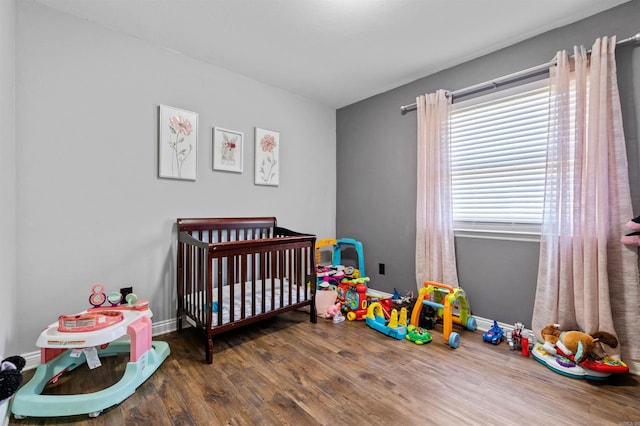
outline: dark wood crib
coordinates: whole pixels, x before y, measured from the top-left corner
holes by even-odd
[[[315,258],[315,236],[291,231],[277,226],[276,217],[254,217],[250,218],[177,218],[178,243],[177,248],[177,329],[182,330],[184,317],[194,326],[202,329],[206,337],[205,346],[206,360],[210,365],[213,361],[213,336],[284,312],[309,306],[310,321],[316,323],[315,300],[316,275]]]

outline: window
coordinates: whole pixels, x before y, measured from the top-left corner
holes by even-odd
[[[457,236],[467,232],[482,232],[524,234],[539,234],[544,196],[546,152],[549,105],[548,79],[453,104],[452,110],[451,131],[452,192],[454,227]]]

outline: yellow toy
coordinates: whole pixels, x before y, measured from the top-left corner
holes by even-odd
[[[475,331],[477,327],[476,320],[470,315],[468,303],[465,292],[460,288],[454,288],[448,285],[429,281],[424,281],[424,286],[419,292],[415,305],[412,311],[410,324],[415,327],[419,326],[420,314],[424,305],[429,306],[435,309],[437,320],[442,322],[443,326],[443,335],[444,341],[450,345],[454,349],[458,347],[460,342],[460,337],[458,333],[452,331],[453,323],[459,324],[471,331]]]
[[[406,321],[407,323],[407,312],[406,308],[402,307],[399,315],[397,309],[393,309],[387,322],[383,311],[382,306],[379,302],[375,302],[370,304],[367,310],[367,314],[365,320],[368,326],[386,335],[400,340],[405,339],[407,332]]]
[[[316,260],[316,264],[320,266],[326,266],[333,265],[335,247],[337,246],[337,240],[330,238],[326,238],[316,242],[315,245]]]

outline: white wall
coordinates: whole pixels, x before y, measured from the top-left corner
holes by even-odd
[[[280,225],[324,237],[335,235],[335,110],[303,98],[146,42],[31,3],[19,2],[16,35],[16,81],[17,259],[18,299],[20,303],[19,350],[23,353],[35,350],[34,342],[40,330],[63,313],[74,313],[87,308],[91,285],[102,282],[109,291],[132,285],[139,296],[150,300],[155,322],[175,317],[175,221],[176,217],[255,216],[276,216]],[[159,103],[199,112],[197,182],[157,178],[157,119]],[[253,185],[254,126],[281,131],[281,175],[279,188]],[[211,134],[213,125],[245,132],[244,173],[212,171]]]
[[[0,310],[0,360],[9,355],[13,355],[15,348],[13,341],[16,335],[14,314],[16,302],[16,271],[15,242],[16,211],[15,202],[16,197],[15,156],[15,134],[14,71],[15,53],[14,49],[15,41],[15,0],[0,0],[0,127],[2,136],[0,138],[0,293],[3,297],[4,301]]]
[[[15,201],[16,197],[15,158],[15,108],[14,95],[15,85],[14,81],[15,43],[15,0],[0,0],[0,129],[2,136],[0,140],[0,292],[3,298],[3,303],[0,309],[0,361],[7,356],[13,355],[17,345],[16,314],[16,275],[15,236],[16,214]],[[0,406],[0,424],[6,424],[7,418],[8,404],[3,402]]]

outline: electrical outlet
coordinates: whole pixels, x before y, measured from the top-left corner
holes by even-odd
[[[385,264],[383,263],[379,263],[379,273],[380,275],[384,275],[385,273]]]

